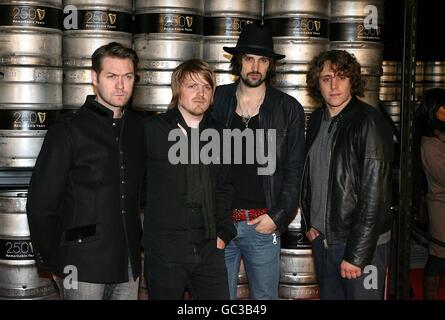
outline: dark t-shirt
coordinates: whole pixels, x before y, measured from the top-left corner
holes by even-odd
[[[242,164],[234,164],[232,167],[232,178],[234,189],[234,195],[232,208],[243,209],[267,208],[263,186],[263,177],[257,173],[258,165],[255,157],[256,149],[255,142],[246,144],[246,139],[243,139],[242,147]],[[231,124],[231,129],[239,129],[243,132],[245,130],[253,130],[253,136],[256,137],[255,130],[259,128],[259,114],[251,118],[248,123],[248,127],[243,123],[241,115],[235,114]],[[249,164],[246,163],[246,153],[253,153],[253,163]],[[235,153],[233,142],[232,144],[232,164]]]

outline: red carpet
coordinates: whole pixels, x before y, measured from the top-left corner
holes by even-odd
[[[423,298],[423,284],[422,286],[423,278],[423,269],[411,269],[410,275],[410,279],[412,292],[412,300],[422,300]],[[439,290],[438,299],[443,300],[445,300],[445,276],[442,276]]]

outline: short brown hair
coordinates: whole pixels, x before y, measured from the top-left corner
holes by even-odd
[[[236,53],[231,57],[230,72],[231,74],[239,77],[241,75],[242,65],[242,59],[245,54],[243,53]],[[269,57],[268,56],[269,62],[269,67],[265,79],[266,83],[270,84],[272,78],[275,76],[276,72],[276,63],[274,59]]]
[[[136,72],[137,67],[139,59],[136,53],[133,49],[126,47],[119,43],[115,42],[111,42],[96,49],[92,55],[92,69],[99,75],[102,69],[102,62],[105,57],[109,57],[123,59],[129,59],[133,62],[134,72]]]
[[[180,64],[174,71],[171,77],[171,83],[172,97],[171,101],[169,105],[169,110],[177,106],[179,99],[181,86],[187,76],[193,77],[194,74],[198,74],[202,76],[208,83],[211,87],[213,92],[215,91],[216,83],[215,75],[213,69],[209,64],[204,61],[200,59],[191,59]]]
[[[350,78],[351,86],[351,95],[360,97],[364,96],[365,82],[361,77],[361,66],[353,55],[344,50],[329,50],[331,51],[326,51],[313,58],[310,63],[308,72],[306,77],[306,81],[308,88],[308,92],[311,97],[313,97],[322,102],[323,98],[320,91],[319,82],[319,76],[323,69],[325,62],[330,62],[334,70],[334,72],[343,76]]]

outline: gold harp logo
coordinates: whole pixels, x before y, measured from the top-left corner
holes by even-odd
[[[108,13],[109,21],[110,19],[110,24],[115,24],[117,15],[115,14]]]
[[[40,124],[44,123],[44,122],[46,118],[46,113],[42,112],[39,112],[37,113]]]
[[[314,21],[315,27],[317,32],[320,30],[321,26],[321,22],[319,21]]]
[[[193,17],[186,16],[186,20],[188,28],[190,28],[192,26],[193,22]]]
[[[45,9],[38,9],[36,10],[37,12],[38,18],[39,20],[43,20],[45,16]]]

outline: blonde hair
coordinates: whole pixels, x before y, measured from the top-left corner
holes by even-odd
[[[176,107],[178,103],[181,90],[181,86],[187,76],[193,77],[193,75],[198,74],[202,76],[208,83],[211,87],[213,92],[215,91],[216,83],[215,75],[213,69],[209,64],[204,61],[200,59],[191,59],[180,64],[174,71],[171,78],[171,82],[172,98],[168,108],[171,109]],[[213,94],[212,99],[211,103],[213,103]]]

